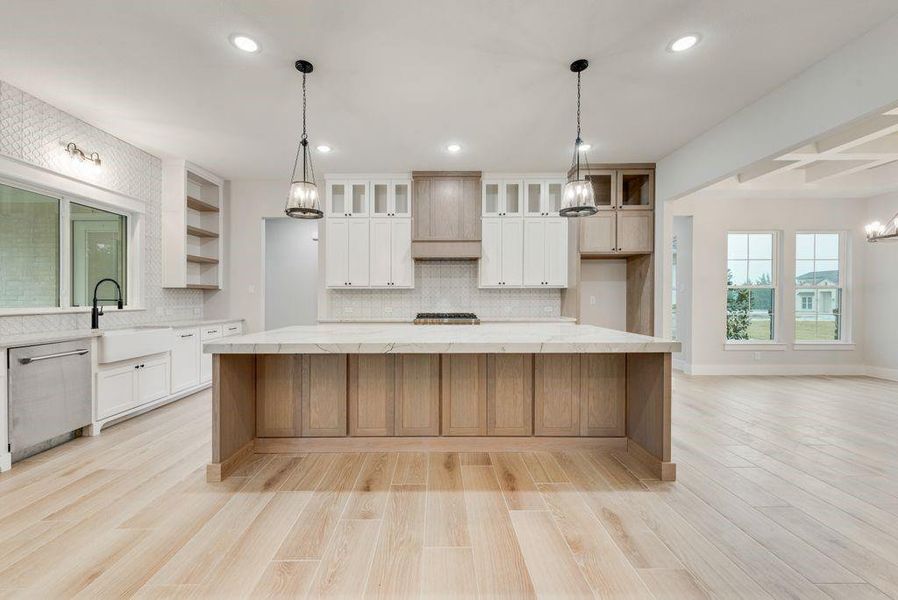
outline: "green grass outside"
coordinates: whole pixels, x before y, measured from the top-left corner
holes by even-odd
[[[835,322],[829,321],[813,322],[815,321],[795,321],[795,339],[801,341],[814,340],[823,341],[821,340],[833,341],[835,333]],[[749,326],[749,338],[753,340],[768,340],[770,333],[770,320],[752,320]]]

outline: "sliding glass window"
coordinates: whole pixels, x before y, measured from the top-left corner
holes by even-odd
[[[98,282],[106,278],[114,279],[121,285],[123,300],[127,299],[127,218],[123,215],[89,207],[72,202],[70,206],[71,242],[71,306],[89,306],[92,302],[94,288]],[[115,287],[110,283],[104,283],[98,290],[98,297],[106,299],[98,304],[112,305],[116,302],[107,300],[115,298]]]
[[[6,185],[0,184],[0,308],[14,308],[59,307],[60,259],[60,199]]]

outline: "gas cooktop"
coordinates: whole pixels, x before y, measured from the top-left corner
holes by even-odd
[[[471,313],[418,313],[414,320],[414,324],[479,324],[480,321],[475,314]]]

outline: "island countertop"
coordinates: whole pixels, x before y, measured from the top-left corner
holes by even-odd
[[[215,354],[378,354],[497,353],[667,353],[680,351],[680,342],[587,325],[568,323],[486,323],[478,325],[417,325],[405,323],[327,323],[310,326],[297,326],[212,340],[204,344],[204,352]]]

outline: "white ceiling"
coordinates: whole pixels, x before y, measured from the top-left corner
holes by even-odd
[[[822,137],[770,159],[760,161],[743,169],[738,174],[711,185],[689,196],[697,197],[745,199],[770,198],[863,198],[898,191],[898,107],[839,127]]]
[[[0,78],[157,155],[185,157],[228,178],[288,178],[299,130],[299,74],[291,67],[296,58],[310,59],[316,69],[309,79],[310,141],[332,145],[334,153],[316,156],[317,172],[376,172],[421,169],[477,169],[491,171],[547,171],[567,168],[574,131],[574,77],[567,69],[572,59],[586,57],[592,64],[584,75],[583,138],[592,143],[591,162],[655,161],[898,11],[896,0],[466,0],[4,0],[0,6]],[[675,55],[664,50],[670,40],[687,32],[700,32],[704,41],[690,52]],[[248,33],[263,45],[261,54],[242,54],[227,43],[232,32]],[[443,149],[448,142],[460,142],[463,152],[449,156]]]

